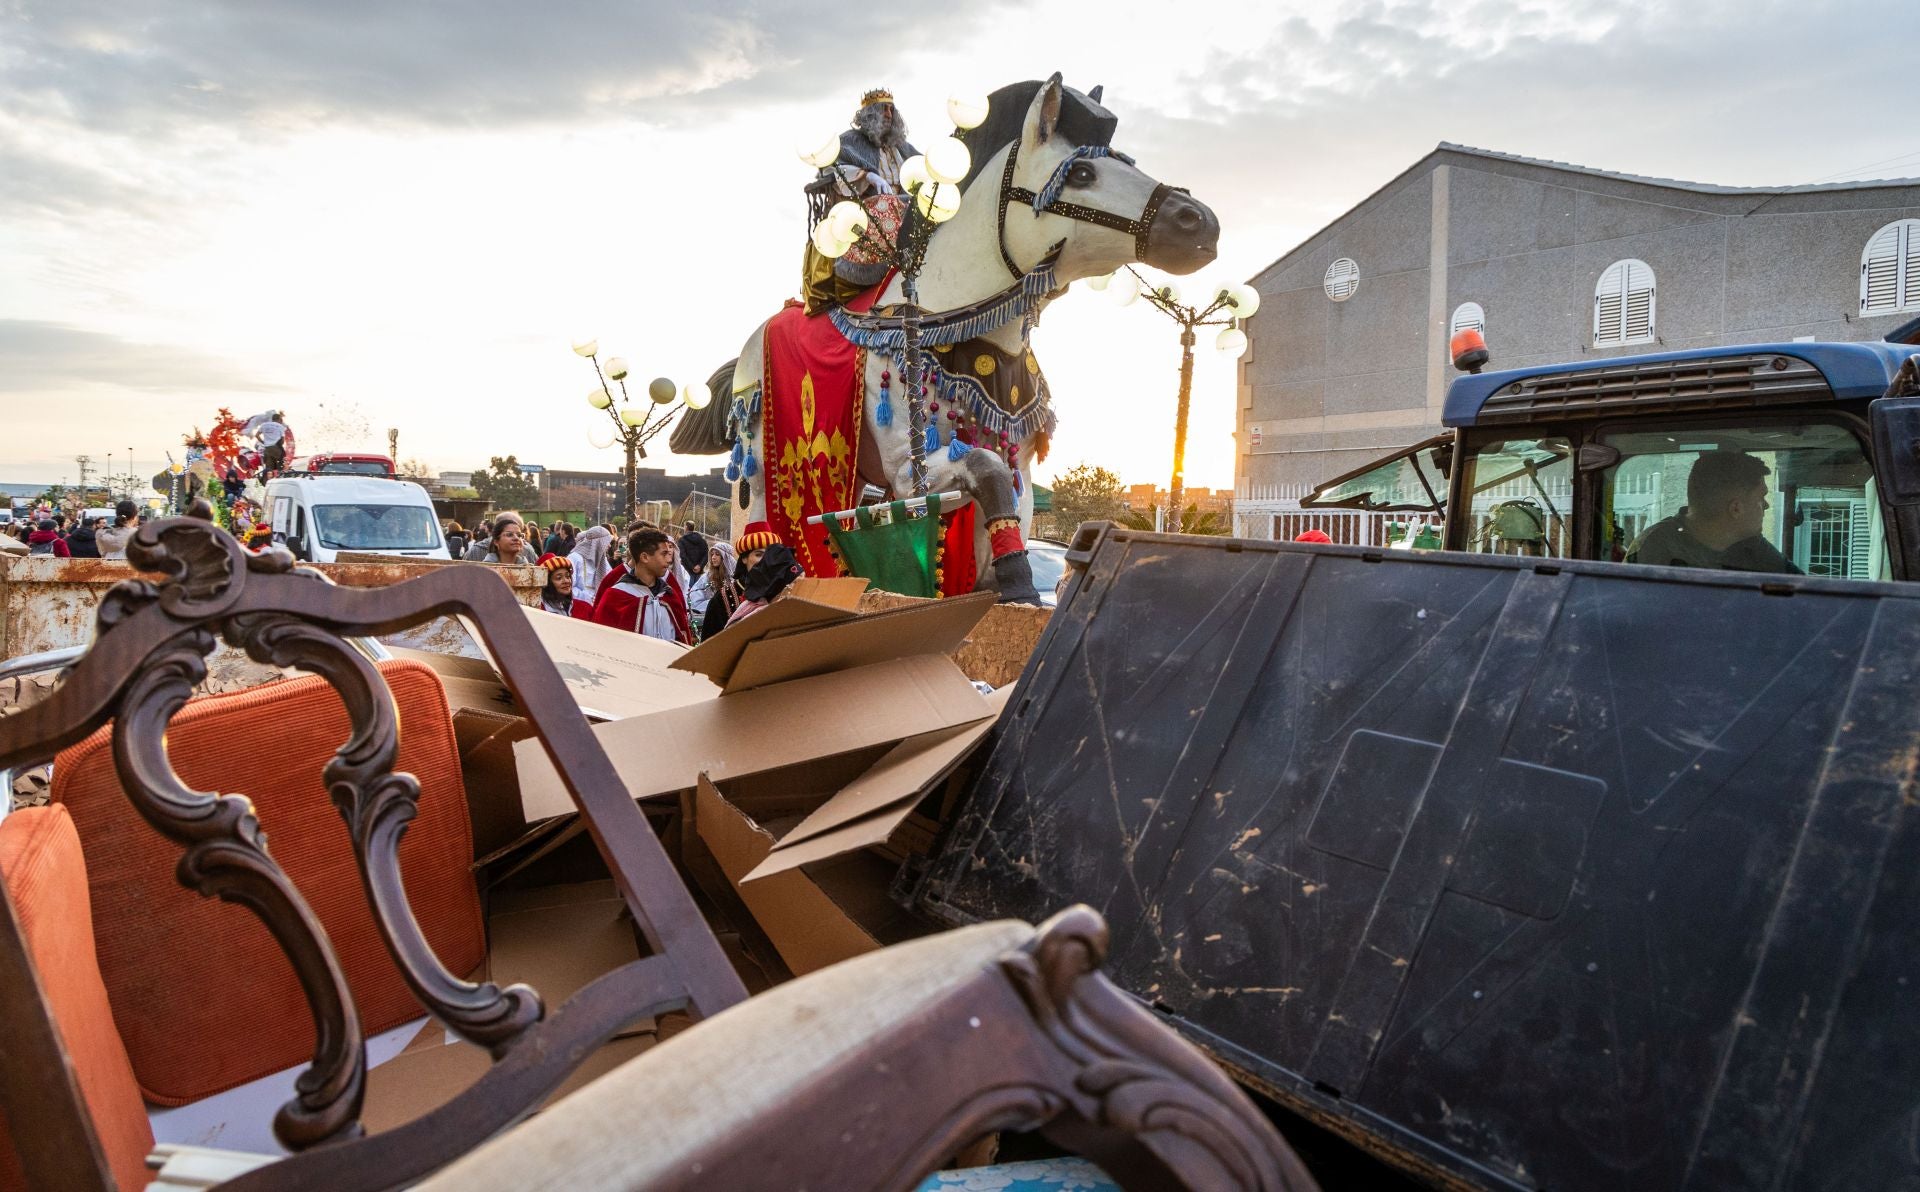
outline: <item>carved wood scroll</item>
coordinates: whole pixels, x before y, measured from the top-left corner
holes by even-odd
[[[743,987],[673,870],[661,846],[607,761],[508,588],[482,568],[446,568],[386,589],[341,589],[278,550],[254,556],[210,522],[170,518],[143,526],[128,545],[129,561],[163,579],[123,581],[108,593],[99,610],[97,642],[47,698],[8,719],[0,766],[30,765],[117,719],[114,750],[124,789],[146,821],[184,849],[176,876],[188,888],[246,906],[258,915],[290,957],[317,1028],[314,1059],[274,1121],[278,1138],[295,1152],[358,1135],[366,1065],[361,1027],[340,966],[317,919],[270,854],[245,796],[192,791],[178,779],[166,754],[166,726],[205,674],[205,659],[221,636],[257,660],[318,673],[337,689],[353,729],[324,771],[325,784],[348,829],[376,923],[397,966],[424,1007],[462,1036],[503,1056],[520,1053],[514,1066],[528,1095],[557,1083],[571,1065],[531,1039],[542,1034],[544,1008],[533,989],[463,981],[445,969],[427,942],[406,899],[397,854],[400,837],[418,811],[419,786],[413,776],[392,770],[398,755],[398,720],[392,696],[377,669],[344,638],[388,633],[438,616],[462,615],[475,625],[555,761],[653,954],[635,965],[650,1005],[708,1016],[745,998]],[[429,1170],[530,1106],[477,1106],[468,1130],[450,1122],[401,1167]],[[591,1024],[568,1027],[569,1035],[610,1037],[635,1010],[606,1006]],[[393,1167],[374,1176],[408,1178]]]

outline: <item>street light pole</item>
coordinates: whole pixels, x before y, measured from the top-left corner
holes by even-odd
[[[1197,327],[1208,326],[1224,327],[1214,344],[1220,352],[1236,359],[1245,352],[1248,342],[1245,333],[1237,327],[1238,321],[1253,316],[1259,305],[1259,294],[1248,284],[1218,289],[1207,304],[1183,305],[1179,289],[1171,283],[1154,286],[1143,285],[1139,275],[1130,264],[1124,271],[1128,276],[1125,285],[1114,292],[1123,305],[1142,295],[1151,305],[1180,325],[1181,356],[1173,459],[1166,532],[1177,533],[1182,529],[1184,494],[1184,456],[1188,429]],[[1111,289],[1122,276],[1117,272],[1098,288]]]
[[[645,443],[669,427],[680,410],[701,410],[711,402],[712,393],[703,382],[679,387],[669,378],[657,377],[646,388],[652,406],[630,403],[626,382],[629,371],[626,360],[610,356],[603,371],[596,339],[574,342],[573,352],[592,361],[600,384],[586,396],[591,407],[606,411],[624,448],[627,516],[630,521],[638,517],[637,462],[646,455]],[[617,404],[608,385],[609,378],[618,384],[622,393]],[[596,447],[611,447],[611,441],[593,441]],[[666,409],[679,396],[679,405]]]
[[[1188,427],[1196,335],[1192,324],[1183,325],[1181,337],[1182,355],[1177,407],[1173,464],[1170,486],[1170,510],[1168,518],[1168,532],[1178,533],[1181,527],[1184,487],[1184,455]]]

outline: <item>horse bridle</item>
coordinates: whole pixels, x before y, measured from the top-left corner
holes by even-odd
[[[1186,191],[1163,182],[1156,185],[1139,215],[1132,218],[1054,198],[1043,205],[1034,191],[1013,184],[1020,144],[1016,139],[1010,145],[1002,177],[996,211],[997,243],[1004,265],[1016,280],[1026,276],[1013,260],[1005,239],[1005,218],[1008,207],[1015,202],[1033,205],[1036,213],[1044,211],[1126,233],[1135,239],[1135,259],[1144,260],[1149,229],[1167,195],[1175,190]],[[1048,255],[1056,254],[1064,244],[1064,240],[1052,247]],[[1077,159],[1071,158],[1060,167],[1063,171]]]

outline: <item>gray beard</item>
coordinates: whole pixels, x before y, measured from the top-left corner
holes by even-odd
[[[877,147],[883,150],[901,151],[907,142],[907,129],[905,121],[895,112],[890,127],[886,127],[887,117],[881,106],[876,104],[861,108],[854,116],[852,125]]]

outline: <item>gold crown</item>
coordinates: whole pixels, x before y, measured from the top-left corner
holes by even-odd
[[[890,90],[883,88],[876,88],[867,91],[861,96],[860,106],[863,107],[878,103],[894,103],[894,97]]]

